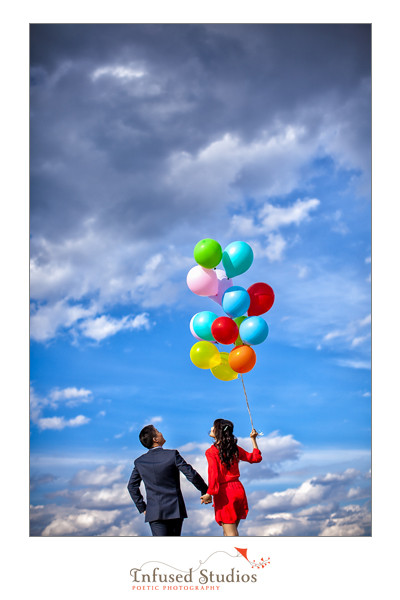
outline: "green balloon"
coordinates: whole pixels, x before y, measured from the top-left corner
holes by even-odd
[[[194,257],[196,262],[201,266],[205,268],[211,269],[217,266],[220,262],[222,258],[222,249],[219,243],[215,240],[208,238],[199,241],[196,245],[194,249]]]
[[[240,316],[233,319],[236,324],[237,324],[238,328],[240,328],[241,323],[249,317],[246,316]],[[239,334],[235,342],[235,346],[238,346],[243,345],[243,342]]]

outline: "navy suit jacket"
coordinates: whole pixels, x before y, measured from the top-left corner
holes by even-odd
[[[146,511],[145,520],[147,522],[158,520],[164,520],[180,518],[186,518],[187,514],[180,486],[180,471],[204,495],[207,491],[208,486],[202,478],[181,456],[177,450],[156,447],[151,449],[145,454],[134,460],[134,467],[128,485],[128,489],[133,501],[140,513]],[[142,479],[145,485],[147,500],[147,505],[144,500],[139,488]]]

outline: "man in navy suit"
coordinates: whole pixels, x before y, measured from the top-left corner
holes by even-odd
[[[187,517],[185,505],[180,487],[180,471],[204,496],[208,487],[202,478],[181,456],[177,450],[169,450],[163,449],[165,440],[162,434],[151,424],[142,429],[139,436],[142,445],[148,448],[148,452],[137,458],[134,462],[134,467],[128,485],[128,489],[132,499],[140,513],[145,513],[145,522],[149,522],[153,536],[180,536],[182,527],[183,519]],[[145,485],[147,500],[147,505],[144,500],[139,488],[142,479]]]

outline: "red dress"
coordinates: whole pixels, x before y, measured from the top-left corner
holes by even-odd
[[[239,454],[229,469],[221,462],[218,449],[214,444],[206,452],[206,456],[208,463],[208,488],[207,493],[214,497],[215,519],[219,525],[223,524],[235,523],[240,519],[246,519],[248,512],[248,504],[244,488],[242,484],[239,480],[240,473],[238,464],[240,460],[252,463],[261,462],[262,458],[261,453],[259,449],[254,449],[250,454],[240,447],[238,447]]]

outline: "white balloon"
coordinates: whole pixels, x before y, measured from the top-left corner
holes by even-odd
[[[194,331],[193,326],[193,324],[194,318],[200,313],[196,313],[191,319],[190,324],[190,329],[191,333],[197,340],[201,340],[202,342],[202,338],[198,337]]]
[[[203,338],[198,337],[193,328],[193,324],[194,318],[200,313],[196,313],[191,319],[190,324],[190,329],[191,333],[197,340],[202,341],[208,341],[216,346],[218,346],[217,342],[215,341],[203,340]]]

